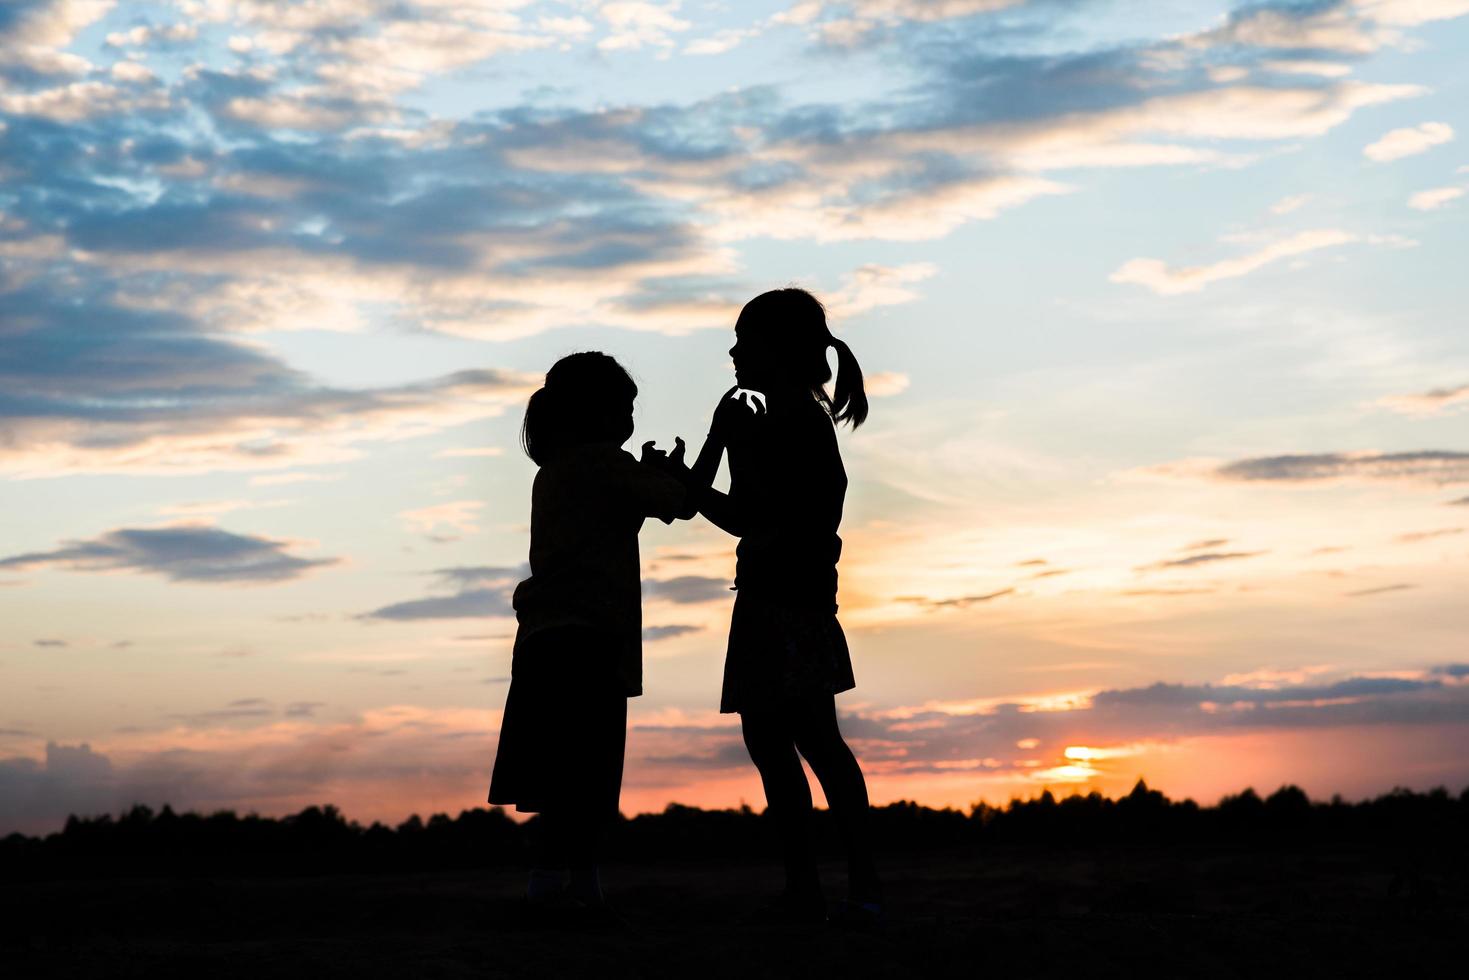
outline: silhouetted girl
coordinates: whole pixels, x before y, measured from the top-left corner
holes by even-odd
[[[575,911],[602,906],[596,854],[601,833],[618,811],[625,742],[627,698],[642,694],[640,571],[638,533],[646,516],[670,522],[685,502],[685,486],[664,471],[639,461],[619,447],[632,435],[636,385],[613,357],[585,351],[559,359],[528,403],[522,430],[523,448],[538,465],[531,499],[530,577],[518,585],[512,598],[518,621],[509,688],[488,800],[541,814],[541,834],[528,896],[533,905]]]
[[[736,343],[731,349],[738,385],[717,406],[708,439],[692,470],[676,468],[690,484],[692,504],[717,526],[738,537],[735,600],[725,666],[721,711],[740,713],[744,738],[783,838],[787,884],[773,912],[794,919],[820,919],[825,908],[807,834],[812,798],[797,752],[809,762],[845,835],[849,859],[849,900],[842,914],[858,918],[880,913],[880,892],[866,833],[868,798],[862,771],[839,732],[833,695],[855,686],[847,644],[836,616],[837,564],[842,547],[838,533],[847,483],[833,423],[861,424],[869,412],[859,365],[846,343],[830,334],[820,301],[804,290],[789,288],[764,293],[743,306],[736,325]],[[728,495],[709,488],[723,450],[729,453],[730,487]],[[838,370],[833,394],[825,390],[831,374],[826,351],[835,348]],[[764,402],[739,392],[739,387],[760,392]],[[682,441],[669,462],[681,463]]]

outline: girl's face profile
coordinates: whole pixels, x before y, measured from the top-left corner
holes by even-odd
[[[777,380],[776,373],[777,360],[767,338],[768,334],[763,331],[742,330],[736,327],[736,343],[728,350],[735,367],[736,382],[740,387],[763,391]]]
[[[613,408],[611,414],[620,420],[620,424],[617,428],[617,443],[620,447],[632,436],[635,427],[633,406],[632,402],[628,402],[624,405]]]

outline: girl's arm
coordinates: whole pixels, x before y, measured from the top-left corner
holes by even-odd
[[[701,513],[719,528],[735,536],[741,536],[743,532],[735,503],[729,495],[713,489],[712,484],[725,448],[723,441],[712,433],[706,439],[693,466],[689,468],[684,462],[686,446],[682,438],[676,438],[676,447],[665,462],[683,483],[687,494],[684,507],[678,515],[682,519],[692,518],[696,513]]]
[[[730,397],[739,389],[733,388],[722,396],[712,419],[709,433],[692,467],[684,466],[686,445],[681,438],[676,438],[676,446],[669,460],[684,481],[689,493],[687,504],[691,511],[701,513],[715,525],[733,536],[743,536],[744,526],[737,503],[732,496],[713,489],[712,485],[728,442],[729,430],[732,424],[737,424],[750,409]]]
[[[744,536],[744,523],[736,501],[729,495],[710,488],[705,488],[697,497],[698,512],[703,514],[710,522],[732,536],[739,537]]]

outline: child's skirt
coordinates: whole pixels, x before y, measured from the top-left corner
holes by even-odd
[[[734,605],[726,658],[720,712],[725,713],[773,710],[787,700],[851,690],[855,685],[848,645],[833,608],[819,609],[786,605],[746,594],[738,594]]]
[[[612,816],[618,812],[625,748],[627,699],[616,671],[617,657],[611,640],[602,631],[580,627],[563,627],[537,632],[517,646],[488,797],[490,804],[513,805],[519,811],[540,812],[550,809],[572,809],[589,816]]]

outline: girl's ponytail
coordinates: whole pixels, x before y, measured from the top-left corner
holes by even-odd
[[[863,424],[868,417],[869,409],[861,367],[847,343],[839,338],[831,337],[828,344],[837,352],[837,376],[831,406],[833,420],[838,423],[849,422],[854,429]]]

